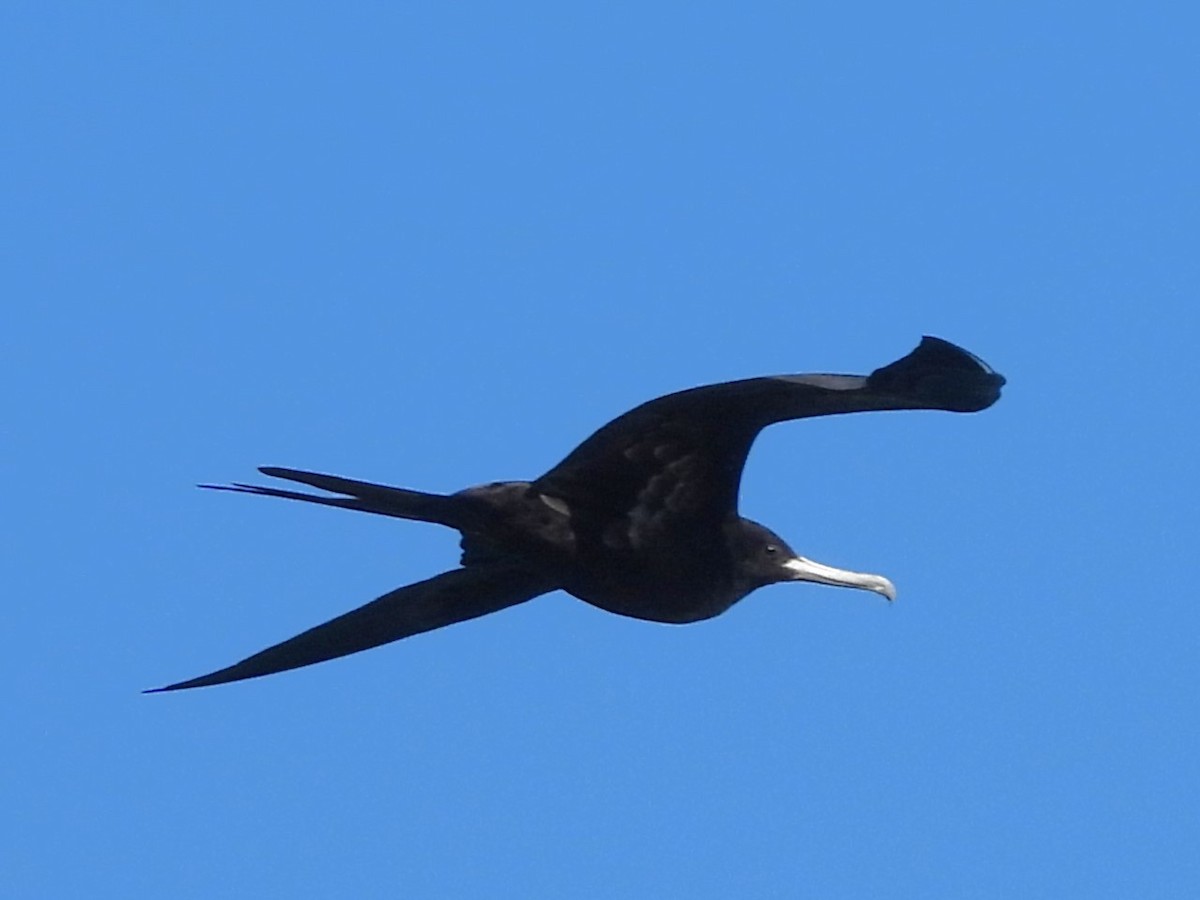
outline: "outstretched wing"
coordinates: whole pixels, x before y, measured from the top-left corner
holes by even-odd
[[[1005,379],[975,356],[944,340],[926,336],[911,354],[866,376],[826,375],[785,375],[749,379],[689,389],[650,401],[606,424],[533,484],[536,490],[565,501],[578,517],[623,518],[631,531],[659,539],[673,530],[673,522],[692,530],[699,521],[712,526],[736,510],[740,479],[751,444],[763,427],[790,419],[876,410],[934,409],[968,413],[985,409],[997,400]]]
[[[272,674],[337,658],[512,606],[554,589],[544,576],[507,564],[456,569],[393,591],[365,605],[253,655],[229,667],[198,677],[146,692],[153,693],[220,684]]]

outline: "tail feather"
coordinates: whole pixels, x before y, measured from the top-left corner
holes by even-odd
[[[375,507],[358,498],[350,497],[327,497],[264,486],[235,483],[230,485],[202,484],[197,486],[205,489],[297,500],[316,504],[377,514],[398,518],[411,519],[411,515],[405,515],[398,512]]]
[[[278,467],[262,467],[258,470],[266,476],[297,482],[342,496],[329,497],[271,487],[237,483],[230,485],[199,485],[204,488],[288,499],[406,519],[439,524],[460,530],[477,528],[483,509],[479,504],[462,495],[443,495],[421,492],[323,474]]]

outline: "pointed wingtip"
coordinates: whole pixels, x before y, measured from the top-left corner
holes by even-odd
[[[210,675],[196,678],[164,686],[141,691],[142,694],[152,694],[172,692],[224,683],[228,679],[214,679],[214,676],[222,673],[213,673]]]

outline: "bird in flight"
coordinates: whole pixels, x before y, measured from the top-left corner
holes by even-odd
[[[1006,380],[975,356],[945,340],[926,336],[912,353],[865,376],[810,374],[761,377],[693,388],[650,400],[601,427],[551,470],[533,481],[499,482],[438,495],[287,468],[261,467],[261,474],[318,489],[325,495],[249,484],[203,485],[218,490],[283,498],[443,525],[461,532],[461,567],[401,588],[223,669],[147,692],[152,693],[214,685],[258,677],[333,659],[510,607],[558,588],[609,612],[656,622],[691,623],[719,615],[757,588],[778,582],[801,581],[869,590],[894,600],[895,587],[883,576],[838,569],[797,555],[775,532],[737,513],[739,482],[753,440],[765,426],[793,419],[866,411],[927,409],[975,413],[995,403]]]

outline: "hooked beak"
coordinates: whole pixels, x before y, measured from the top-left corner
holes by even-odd
[[[896,599],[896,590],[892,582],[883,576],[840,569],[818,563],[802,557],[796,557],[783,563],[783,568],[790,573],[792,580],[805,581],[829,585],[869,590],[884,595],[890,602]]]

